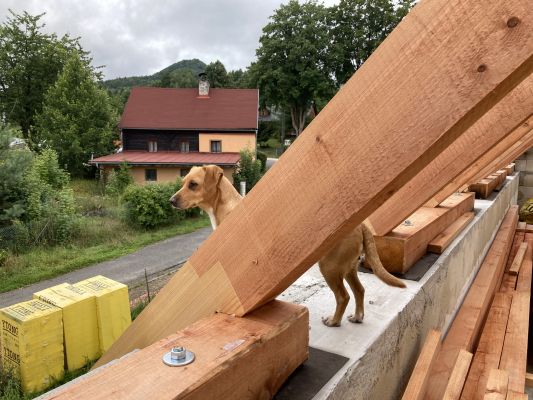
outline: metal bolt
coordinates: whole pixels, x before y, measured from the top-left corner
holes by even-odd
[[[517,17],[512,16],[507,22],[507,26],[510,28],[513,28],[517,26],[520,22],[520,19]]]
[[[171,351],[167,353],[163,356],[163,361],[166,365],[171,366],[182,366],[187,365],[193,362],[195,358],[195,354],[182,346],[176,346],[171,349]]]
[[[413,224],[410,220],[406,220],[402,223],[406,226],[413,226]]]

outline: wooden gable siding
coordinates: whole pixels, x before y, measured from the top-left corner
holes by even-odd
[[[157,141],[157,147],[158,151],[180,151],[180,146],[181,142],[189,142],[189,152],[199,152],[199,131],[182,131],[160,130],[140,130],[123,129],[123,144],[124,150],[135,150],[148,151],[148,141]]]

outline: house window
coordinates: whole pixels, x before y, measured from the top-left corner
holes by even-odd
[[[214,153],[220,153],[222,150],[221,141],[217,140],[214,140],[210,141],[211,152]]]
[[[155,141],[148,141],[148,151],[151,152],[157,152],[157,142]]]
[[[186,176],[190,171],[190,168],[181,168],[180,171],[180,175],[182,178]]]
[[[189,142],[181,142],[180,147],[180,151],[185,153],[189,152]]]
[[[153,181],[157,181],[157,169],[145,169],[145,181],[149,182]]]

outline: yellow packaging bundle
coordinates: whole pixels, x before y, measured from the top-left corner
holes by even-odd
[[[96,276],[73,285],[95,295],[96,300],[98,324],[100,347],[102,353],[108,350],[115,340],[119,338],[124,331],[131,323],[131,317],[129,303],[128,289],[126,285],[120,283],[102,276]]]
[[[38,299],[62,309],[63,313],[63,319],[64,341],[66,365],[69,371],[73,371],[82,367],[90,360],[96,360],[100,355],[100,347],[98,331],[96,303],[96,299],[94,295],[79,287],[65,283],[41,291],[34,294],[34,298]]]
[[[64,373],[63,331],[62,322],[62,310],[39,300],[32,300],[1,309],[0,314],[2,329],[1,339],[2,345],[2,361],[4,370],[11,371],[20,379],[24,392],[29,393],[43,390],[50,386],[54,379],[61,379]]]

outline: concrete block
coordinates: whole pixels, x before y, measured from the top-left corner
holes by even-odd
[[[533,187],[533,172],[529,172],[528,171],[521,173],[522,177],[521,181],[520,186]]]
[[[334,399],[389,400],[400,398],[416,361],[421,347],[429,330],[435,328],[446,332],[476,273],[509,206],[517,203],[518,175],[507,178],[505,185],[493,200],[475,200],[476,217],[444,252],[419,282],[406,281],[407,289],[392,288],[384,284],[371,274],[359,273],[359,277],[365,289],[365,318],[363,324],[352,324],[345,319],[355,308],[352,294],[341,328],[328,328],[322,324],[321,317],[332,314],[335,306],[334,296],[325,283],[317,267],[313,267],[282,294],[278,299],[306,305],[310,312],[310,346],[342,355],[350,358],[349,362],[315,395],[314,400]]]
[[[523,159],[519,159],[515,160],[515,170],[518,171],[525,171],[526,169],[526,162],[525,158]]]
[[[527,159],[526,160],[526,166],[525,171],[529,172],[533,172],[533,159],[529,158]]]

